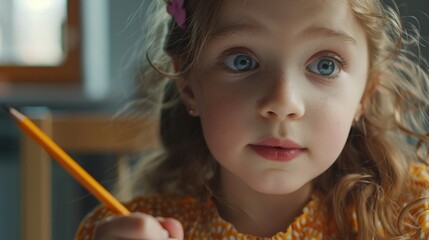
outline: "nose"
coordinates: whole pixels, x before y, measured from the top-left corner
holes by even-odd
[[[290,120],[296,120],[301,118],[305,113],[305,106],[303,98],[304,89],[298,82],[294,81],[289,81],[284,78],[280,78],[277,80],[275,80],[275,84],[272,84],[266,92],[264,97],[260,103],[259,112],[264,118],[282,121],[289,119]]]

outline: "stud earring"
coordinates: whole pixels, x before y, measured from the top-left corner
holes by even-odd
[[[188,109],[188,113],[192,116],[195,116],[193,117],[197,116],[197,113],[194,107],[192,106],[191,105]]]
[[[356,125],[360,119],[361,117],[361,115],[357,115],[353,118],[353,122],[352,125]]]

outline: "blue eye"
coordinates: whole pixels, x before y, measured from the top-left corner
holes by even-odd
[[[337,62],[336,61],[329,58],[323,58],[315,61],[308,65],[307,70],[308,70],[313,73],[320,75],[323,77],[333,77],[333,76],[338,74],[340,70],[340,67],[339,67]]]
[[[241,54],[237,54],[231,55],[225,58],[223,62],[227,67],[235,71],[239,71],[239,72],[251,70],[257,67],[258,65],[256,61],[250,56],[245,54],[239,53]]]

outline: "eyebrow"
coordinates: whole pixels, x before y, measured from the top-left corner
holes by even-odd
[[[247,34],[252,33],[263,31],[262,27],[258,25],[251,25],[244,23],[241,23],[237,24],[232,24],[224,26],[214,31],[214,32],[211,36],[211,40],[213,40],[231,35],[235,35],[245,33]]]
[[[356,39],[352,37],[344,31],[322,26],[315,26],[317,27],[312,27],[308,28],[302,32],[301,32],[300,36],[302,37],[309,38],[316,38],[321,37],[332,38],[336,38],[340,39],[345,42],[349,42],[355,44],[353,45],[357,45],[357,43]]]
[[[323,37],[328,38],[335,38],[340,39],[345,42],[349,42],[357,46],[357,40],[345,32],[341,30],[337,30],[329,27],[321,26],[313,26],[315,27],[310,27],[305,30],[299,35],[304,38],[308,38],[312,39],[313,38]],[[215,30],[211,37],[211,40],[215,40],[219,38],[226,37],[232,35],[246,33],[248,34],[263,31],[263,27],[259,25],[251,25],[244,23],[236,24],[227,25]]]

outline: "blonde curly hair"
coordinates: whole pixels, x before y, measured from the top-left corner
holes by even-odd
[[[414,162],[421,162],[428,166],[428,142],[429,82],[426,63],[420,55],[410,50],[418,48],[420,40],[417,29],[404,30],[398,9],[384,5],[381,0],[348,0],[355,17],[366,33],[370,56],[370,66],[367,85],[362,102],[362,117],[352,125],[347,143],[337,161],[315,181],[315,190],[322,193],[324,202],[334,218],[340,239],[411,239],[419,234],[420,228],[410,220],[419,216],[410,216],[409,210],[414,205],[428,200],[427,196],[415,197],[413,202],[405,202],[408,197],[417,195],[406,188],[412,184],[409,175],[410,165]],[[216,18],[223,4],[223,0],[186,0],[187,28],[179,28],[165,11],[166,1],[154,1],[149,10],[154,16],[148,19],[144,43],[147,47],[135,52],[137,56],[145,56],[140,77],[139,99],[133,102],[130,109],[141,114],[156,115],[159,119],[162,148],[150,154],[146,154],[145,159],[139,162],[132,176],[133,184],[127,186],[133,189],[134,194],[166,194],[195,196],[203,201],[215,195],[217,184],[216,178],[219,166],[211,156],[204,140],[199,119],[190,117],[181,101],[173,80],[186,77],[192,69],[200,53],[213,32]],[[356,233],[351,226],[353,219],[348,213],[351,207],[356,212],[358,230]],[[177,57],[181,64],[179,71],[173,72],[171,56]],[[123,183],[119,192],[125,191]],[[379,231],[380,224],[384,232]]]

